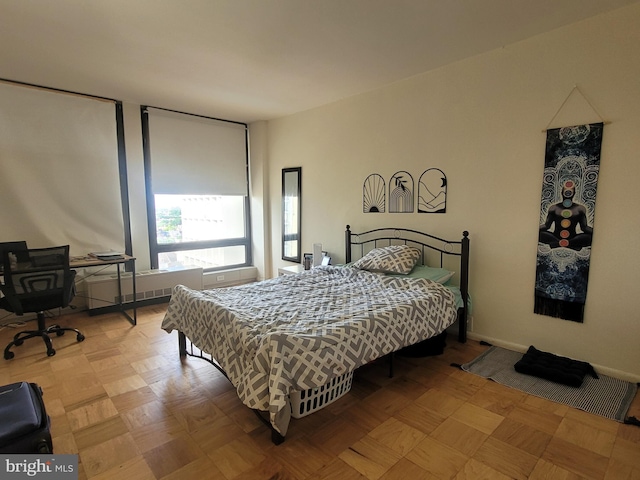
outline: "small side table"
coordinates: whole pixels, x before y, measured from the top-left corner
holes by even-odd
[[[278,268],[278,275],[280,276],[290,274],[295,274],[300,273],[304,271],[304,266],[301,264],[297,264],[292,266],[282,267]]]

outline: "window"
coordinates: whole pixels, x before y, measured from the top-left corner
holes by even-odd
[[[233,265],[243,265],[248,263],[244,246],[233,245],[185,250],[173,250],[176,244],[185,244],[203,242],[214,244],[216,240],[237,239],[244,239],[246,235],[244,221],[244,196],[187,195],[167,195],[155,194],[156,241],[158,246],[158,268],[164,269],[187,265],[200,266],[204,269],[224,268]],[[172,251],[162,251],[167,245]]]
[[[147,181],[147,198],[149,217],[151,262],[152,268],[169,269],[184,266],[201,266],[205,271],[250,265],[252,261],[251,251],[247,171],[246,125],[145,107],[142,108],[145,149],[145,170]]]
[[[126,179],[126,159],[124,155],[124,138],[121,133],[122,121],[122,104],[116,101],[42,87],[17,84],[7,81],[0,81],[0,189],[3,203],[0,212],[1,237],[10,240],[26,239],[30,246],[70,245],[71,256],[80,256],[92,251],[118,250],[130,252],[130,234],[126,193],[126,181],[121,187],[121,179]]]

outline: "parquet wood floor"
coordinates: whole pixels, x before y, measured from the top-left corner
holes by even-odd
[[[486,348],[475,341],[460,345],[451,338],[443,355],[418,359],[396,359],[394,378],[389,378],[385,361],[358,369],[351,392],[336,402],[307,417],[292,421],[286,441],[279,446],[272,445],[267,428],[239,401],[228,381],[209,364],[199,359],[179,360],[176,335],[159,329],[166,305],[139,308],[139,324],[133,327],[118,313],[91,317],[80,312],[58,318],[55,322],[80,328],[87,339],[78,344],[73,334],[53,339],[57,354],[47,358],[42,341],[34,339],[15,349],[16,357],[8,362],[0,358],[0,385],[24,380],[40,384],[51,420],[55,453],[79,454],[79,479],[215,479],[230,480],[293,479],[297,480],[490,479],[640,479],[640,427],[626,425],[521,393],[449,366],[470,361]],[[7,327],[0,332],[2,349],[17,330]],[[640,400],[636,397],[630,413],[640,417]]]

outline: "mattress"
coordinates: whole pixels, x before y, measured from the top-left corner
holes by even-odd
[[[333,378],[387,354],[439,334],[456,320],[457,309],[454,295],[450,289],[426,279],[387,277],[352,268],[323,266],[295,275],[286,275],[260,282],[235,287],[198,291],[176,286],[161,327],[168,332],[180,330],[201,350],[211,354],[225,371],[243,403],[251,408],[269,412],[269,419],[275,430],[285,436],[290,420],[289,393],[293,390],[305,390],[322,386]]]

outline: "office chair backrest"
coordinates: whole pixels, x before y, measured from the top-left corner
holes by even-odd
[[[3,292],[17,314],[66,307],[74,296],[74,283],[75,271],[70,270],[69,263],[69,245],[37,249],[28,249],[28,260],[15,263],[11,258],[8,251],[3,252],[4,276]]]
[[[13,253],[20,262],[24,262],[28,261],[28,249],[26,241],[13,241],[9,242],[0,242],[0,259],[4,259],[5,252]],[[1,263],[0,267],[3,267],[4,263]]]

